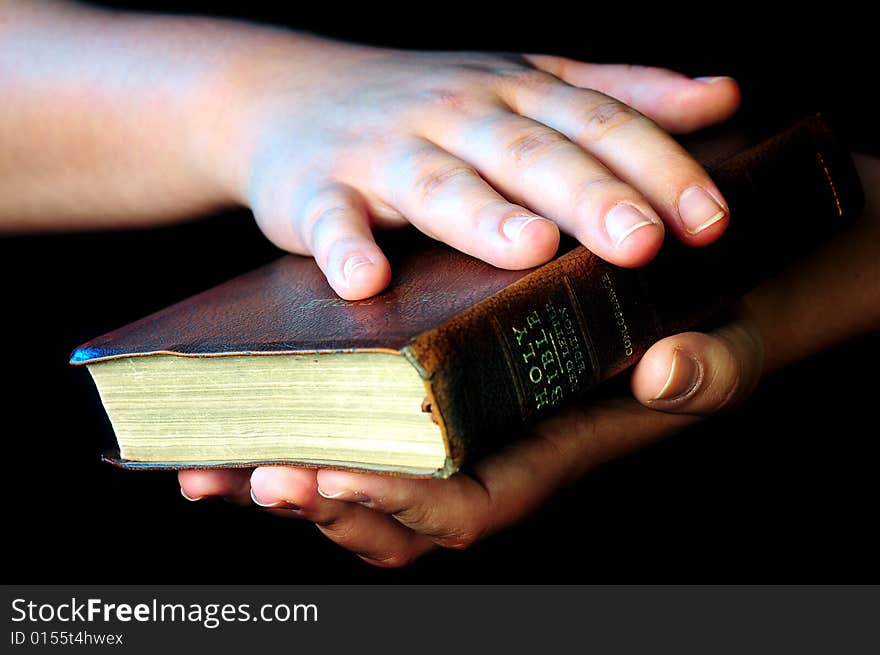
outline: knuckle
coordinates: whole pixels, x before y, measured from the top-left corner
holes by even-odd
[[[460,182],[464,182],[473,178],[477,175],[474,169],[463,163],[453,162],[429,167],[420,171],[416,174],[413,189],[423,204],[428,204],[444,191]]]
[[[416,103],[420,109],[437,110],[467,116],[473,113],[475,104],[473,95],[454,89],[446,87],[429,88],[420,92],[416,99]]]
[[[578,460],[571,451],[571,443],[570,434],[560,434],[550,429],[541,433],[540,442],[543,452],[537,466],[545,468],[550,463],[557,471],[556,479],[566,479],[571,470],[572,463]],[[589,424],[580,428],[593,433],[595,428]],[[534,475],[538,476],[547,473],[539,469]]]
[[[498,74],[505,84],[518,88],[540,93],[546,92],[559,83],[559,79],[553,75],[542,70],[531,68],[512,68],[499,71]]]
[[[472,498],[467,504],[468,511],[459,515],[458,520],[459,524],[452,528],[435,532],[429,535],[434,543],[445,548],[459,550],[467,549],[481,540],[488,531],[491,507],[490,498],[484,495],[481,502],[474,502]]]
[[[338,204],[332,206],[321,208],[309,214],[299,226],[300,238],[303,243],[308,245],[310,251],[314,253],[321,244],[321,234],[327,232],[332,225],[339,222],[344,217],[348,211],[348,207],[344,205]]]
[[[312,196],[303,209],[300,220],[296,221],[295,230],[300,241],[304,244],[313,252],[317,246],[318,236],[333,226],[338,224],[351,214],[353,206],[352,200],[345,191],[335,184],[328,184],[318,189]]]
[[[548,431],[541,434],[541,444],[543,445],[546,455],[547,461],[563,462],[567,461],[569,457],[567,450],[564,445],[565,435],[560,435],[551,431]]]
[[[764,351],[763,343],[756,334],[745,328],[738,326],[728,326],[718,330],[717,335],[725,346],[723,364],[716,368],[716,378],[722,378],[717,382],[719,401],[717,409],[727,409],[736,405],[752,393],[758,384],[763,366]]]
[[[414,505],[391,514],[393,518],[405,526],[421,531],[426,531],[427,526],[431,525],[433,521],[433,509],[426,505]]]
[[[334,542],[344,547],[357,541],[359,534],[355,523],[351,521],[342,520],[337,517],[324,518],[322,517],[315,517],[313,521],[320,531]]]
[[[432,537],[432,541],[438,545],[445,548],[457,550],[463,550],[469,548],[478,542],[482,536],[483,530],[466,530],[462,531],[457,531],[449,534],[436,536]]]
[[[583,143],[593,143],[601,140],[614,131],[640,118],[641,114],[627,105],[611,98],[606,98],[594,104],[590,104],[578,113],[578,127],[576,140]]]
[[[737,403],[743,396],[743,373],[742,368],[737,360],[730,356],[727,361],[727,370],[722,374],[716,375],[710,384],[710,387],[714,387],[718,398],[714,411],[721,411],[729,409],[737,404]]]
[[[540,55],[540,69],[547,71],[556,77],[563,80],[567,78],[568,73],[577,65],[574,60],[563,56],[553,55]]]
[[[460,550],[468,548],[480,540],[486,532],[488,526],[489,510],[488,503],[478,504],[469,504],[467,512],[454,517],[455,524],[451,525],[440,517],[435,509],[429,506],[416,506],[391,514],[398,522],[420,534],[427,536],[432,542],[441,547]]]
[[[527,165],[567,147],[570,142],[560,133],[548,128],[535,127],[524,130],[510,140],[506,148],[507,154],[519,165]]]
[[[557,421],[566,419],[556,417],[535,427],[535,437],[541,449],[540,456],[529,461],[535,479],[546,478],[551,467],[553,484],[563,486],[577,480],[585,471],[594,466],[600,461],[596,456],[597,450],[601,453],[597,438],[601,423],[594,412],[587,406],[577,406],[572,408],[577,417],[576,421],[566,421],[564,430],[560,430]],[[609,400],[611,402],[629,402],[622,398]]]

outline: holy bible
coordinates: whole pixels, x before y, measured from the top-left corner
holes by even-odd
[[[852,161],[821,116],[814,116],[755,144],[744,143],[741,133],[716,132],[687,146],[707,168],[729,203],[731,219],[726,235],[708,247],[690,248],[668,239],[655,261],[640,269],[625,269],[606,263],[581,246],[568,246],[550,263],[525,271],[501,270],[411,232],[386,243],[394,275],[390,287],[379,296],[354,302],[338,299],[311,258],[290,255],[82,345],[73,352],[70,363],[89,367],[120,446],[104,459],[127,468],[190,468],[293,464],[445,478],[466,463],[520,436],[538,419],[634,364],[653,342],[706,320],[731,300],[840,229],[862,209],[862,191]]]

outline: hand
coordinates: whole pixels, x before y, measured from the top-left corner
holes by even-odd
[[[727,222],[727,205],[708,175],[664,130],[689,131],[728,118],[740,103],[737,84],[727,77],[690,79],[670,71],[643,67],[590,65],[552,56],[409,52],[346,44],[294,32],[231,21],[108,12],[72,3],[26,2],[5,7],[0,44],[0,143],[0,230],[142,227],[205,213],[236,202],[251,207],[263,232],[282,249],[313,255],[332,286],[344,299],[364,298],[382,290],[390,278],[389,264],[373,240],[372,229],[410,223],[437,239],[503,268],[526,268],[547,261],[556,251],[560,229],[575,236],[596,254],[621,266],[640,266],[655,256],[667,229],[690,245],[704,245],[721,235]]]
[[[549,56],[404,52],[361,47],[300,36],[244,58],[213,95],[228,99],[226,148],[211,159],[236,164],[228,173],[240,201],[251,206],[262,230],[280,248],[314,256],[337,294],[351,300],[381,292],[391,278],[389,264],[373,240],[372,229],[410,222],[429,235],[502,268],[527,268],[547,261],[557,250],[559,229],[573,235],[599,256],[621,266],[640,266],[652,258],[662,243],[665,226],[677,238],[697,246],[715,240],[726,227],[727,209],[722,196],[704,170],[663,130],[688,131],[728,118],[740,102],[736,83],[729,78],[693,80],[664,69],[591,65]]]
[[[436,547],[463,548],[522,519],[557,490],[603,462],[642,447],[698,421],[696,414],[712,412],[730,406],[747,395],[759,378],[763,363],[763,347],[756,321],[744,315],[711,334],[689,333],[668,338],[654,345],[635,368],[632,378],[633,393],[649,406],[667,411],[651,411],[632,399],[619,398],[571,407],[539,424],[531,434],[446,480],[417,480],[377,475],[286,467],[262,467],[255,470],[180,471],[179,479],[184,496],[192,500],[217,495],[242,504],[256,503],[276,515],[311,520],[327,537],[373,564],[386,567],[404,565]]]

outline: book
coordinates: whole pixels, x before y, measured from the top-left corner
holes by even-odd
[[[71,364],[88,366],[116,435],[119,450],[104,455],[105,461],[131,469],[198,468],[291,464],[419,476],[447,477],[469,462],[523,435],[531,424],[633,365],[654,341],[706,321],[742,293],[846,226],[862,210],[862,191],[851,157],[819,114],[754,143],[741,131],[710,130],[686,146],[707,168],[730,206],[730,227],[716,243],[697,249],[667,239],[655,261],[637,270],[607,264],[582,246],[567,241],[553,261],[529,270],[502,270],[411,232],[388,237],[384,247],[392,264],[393,278],[386,292],[362,301],[345,301],[335,295],[312,259],[291,254],[82,345],[71,354]]]

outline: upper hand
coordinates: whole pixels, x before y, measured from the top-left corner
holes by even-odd
[[[657,253],[667,228],[679,239],[698,246],[718,238],[727,224],[727,205],[704,169],[664,131],[690,131],[730,117],[739,104],[737,83],[727,77],[701,81],[657,68],[584,64],[558,57],[463,53],[419,53],[370,48],[299,36],[294,50],[284,36],[275,47],[254,48],[254,55],[238,60],[212,94],[225,102],[217,133],[225,146],[212,160],[230,163],[226,175],[238,199],[251,207],[262,230],[280,248],[314,256],[337,294],[351,300],[381,292],[390,279],[390,266],[373,239],[373,228],[410,223],[429,235],[501,268],[527,268],[547,261],[556,251],[560,229],[576,238],[602,258],[622,266],[642,266]]]

